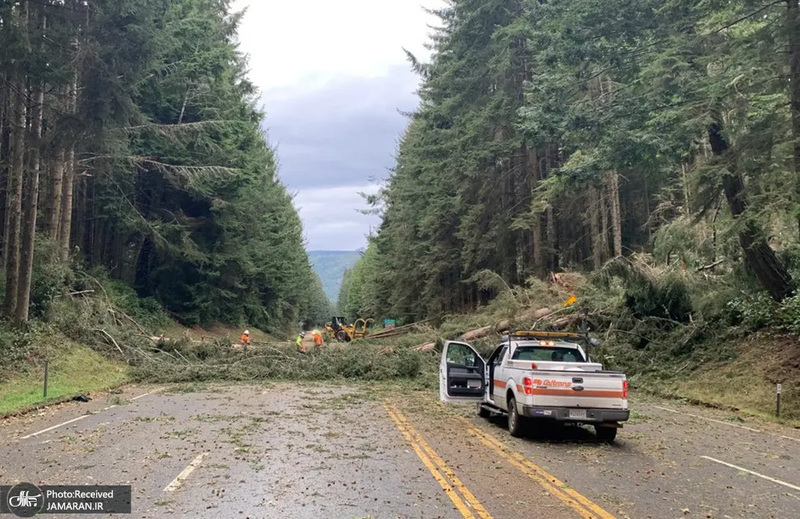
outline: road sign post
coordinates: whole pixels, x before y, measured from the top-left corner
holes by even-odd
[[[780,418],[780,403],[781,397],[782,387],[780,383],[777,384],[776,393],[776,416]]]

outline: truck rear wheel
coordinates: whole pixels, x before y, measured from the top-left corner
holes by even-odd
[[[508,399],[508,428],[512,437],[523,437],[526,431],[527,419],[519,414],[517,408],[515,399],[513,396]]]
[[[599,425],[596,425],[595,428],[597,438],[601,441],[610,444],[614,442],[617,434],[617,428]]]

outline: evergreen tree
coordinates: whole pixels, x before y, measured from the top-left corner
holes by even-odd
[[[795,292],[794,280],[766,239],[777,236],[786,248],[798,246],[797,219],[797,111],[800,31],[796,4],[745,0],[730,2],[644,2],[567,0],[486,2],[452,0],[438,14],[442,25],[432,36],[432,62],[422,64],[411,55],[412,67],[422,75],[421,102],[399,146],[396,167],[380,198],[385,219],[374,241],[376,264],[381,297],[348,296],[361,308],[415,318],[471,308],[493,296],[474,281],[482,270],[496,271],[510,286],[566,268],[599,269],[612,257],[639,251],[658,251],[667,262],[675,253],[697,268],[723,259],[732,273],[740,260],[757,282],[777,300]],[[693,226],[713,228],[711,243],[680,240],[681,229]],[[734,236],[738,245],[728,246],[716,237]]]
[[[278,181],[275,155],[259,125],[265,116],[256,106],[256,90],[246,77],[246,61],[237,48],[236,35],[240,14],[232,13],[229,0],[180,0],[172,3],[153,0],[36,1],[0,4],[0,42],[4,50],[0,60],[0,176],[4,184],[2,244],[5,269],[5,314],[20,324],[27,322],[36,236],[57,242],[62,262],[73,259],[108,270],[111,275],[132,285],[142,297],[153,296],[186,325],[216,321],[257,325],[277,332],[305,317],[319,319],[329,311],[303,247],[301,223],[286,188]]]

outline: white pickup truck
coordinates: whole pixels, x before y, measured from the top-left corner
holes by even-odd
[[[440,367],[440,399],[444,402],[477,402],[479,416],[487,417],[494,413],[507,413],[509,430],[512,436],[523,436],[533,419],[547,419],[565,423],[580,423],[594,425],[598,439],[611,443],[615,439],[620,423],[628,419],[628,383],[624,373],[604,370],[601,364],[592,362],[587,353],[578,343],[582,342],[588,346],[595,344],[587,336],[575,333],[526,331],[509,333],[486,361],[471,346],[465,342],[447,341],[444,345]]]

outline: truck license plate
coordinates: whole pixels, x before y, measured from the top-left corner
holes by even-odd
[[[569,412],[569,417],[575,419],[585,419],[587,416],[586,410],[582,410],[571,409]]]

